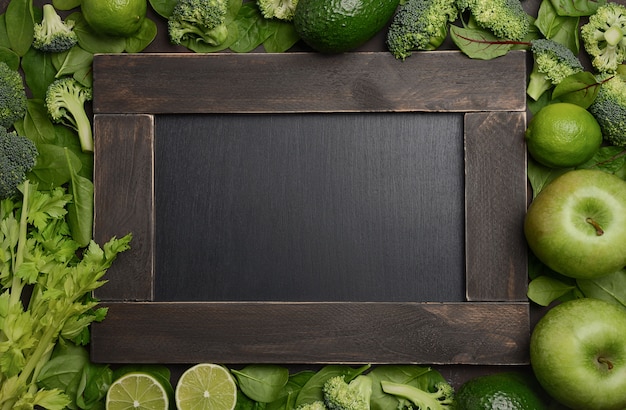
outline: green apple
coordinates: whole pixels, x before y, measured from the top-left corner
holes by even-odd
[[[530,343],[530,357],[531,365],[537,379],[544,389],[556,400],[572,409],[597,410],[626,410],[626,310],[619,305],[592,298],[584,298],[567,301],[550,309],[538,322],[532,333]]]
[[[524,231],[529,247],[542,262],[556,272],[569,277],[585,279],[593,279],[616,272],[626,266],[626,182],[615,175],[597,170],[578,169],[566,172],[547,185],[530,204],[524,223]]]

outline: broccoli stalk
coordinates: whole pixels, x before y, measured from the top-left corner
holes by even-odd
[[[324,402],[320,400],[319,400],[309,403],[303,404],[297,407],[296,410],[328,410]]]
[[[599,7],[595,13],[589,17],[589,21],[581,27],[581,37],[585,49],[591,59],[592,66],[600,72],[615,72],[618,66],[626,60],[626,6],[611,2]]]
[[[0,199],[5,199],[10,197],[17,193],[18,186],[26,179],[26,175],[35,165],[38,152],[34,143],[29,139],[19,135],[14,131],[9,132],[6,128],[0,126]]]
[[[461,11],[469,10],[471,16],[478,26],[491,31],[498,38],[516,41],[524,39],[528,33],[530,28],[530,20],[529,16],[524,10],[521,4],[520,0],[458,0],[457,5]]]
[[[534,64],[533,69],[529,77],[529,83],[527,87],[527,94],[536,101],[542,94],[553,86],[558,84],[564,79],[569,76],[583,71],[583,67],[580,61],[569,48],[551,39],[536,39],[531,42],[531,49],[534,59]]]
[[[275,18],[286,21],[292,21],[294,16],[298,0],[255,0],[264,18],[269,19]]]
[[[405,60],[413,50],[434,50],[438,48],[448,35],[449,23],[455,20],[458,16],[459,11],[456,5],[456,0],[407,0],[400,4],[388,30],[386,43],[389,50],[397,59]]]
[[[65,77],[56,80],[48,86],[46,93],[45,100],[46,109],[54,122],[63,124],[77,131],[82,151],[85,152],[93,152],[94,146],[91,124],[84,107],[85,102],[92,100],[92,90],[70,77]]]
[[[440,382],[435,385],[436,390],[433,392],[423,390],[411,385],[382,380],[381,385],[382,389],[385,393],[390,394],[409,401],[421,410],[445,410],[454,408],[454,393],[453,389],[448,383]]]
[[[70,49],[77,44],[78,40],[77,34],[73,31],[74,21],[70,20],[64,22],[50,3],[43,6],[43,17],[42,22],[34,25],[34,34],[33,47],[44,52],[63,52]]]
[[[9,128],[17,121],[23,118],[26,113],[27,103],[27,98],[23,81],[21,76],[16,70],[12,70],[5,62],[0,62],[0,127]]]
[[[213,46],[217,46],[223,43],[228,37],[228,28],[226,24],[226,17],[228,9],[228,0],[179,0],[168,20],[168,32],[170,40],[173,44],[180,44],[186,40],[200,41]]]
[[[373,384],[372,377],[365,375],[359,375],[348,383],[345,379],[345,376],[335,376],[328,379],[324,384],[323,389],[324,403],[329,410],[369,410]]]
[[[626,147],[626,80],[622,77],[618,75],[610,75],[606,73],[598,77],[601,85],[595,100],[588,108],[589,112],[595,117],[601,128],[604,139],[612,145]],[[617,70],[619,72],[622,68],[626,70],[626,66],[620,65]]]

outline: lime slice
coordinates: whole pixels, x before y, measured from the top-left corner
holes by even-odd
[[[175,395],[176,403],[178,410],[187,410],[191,409],[200,410],[231,410],[235,408],[237,397],[237,388],[234,379],[231,374],[227,369],[220,365],[204,363],[193,366],[184,372],[181,376],[176,386]]]
[[[112,383],[107,393],[106,400],[106,410],[167,410],[169,406],[168,396],[165,389],[159,381],[151,375],[144,373],[132,372],[124,375]]]

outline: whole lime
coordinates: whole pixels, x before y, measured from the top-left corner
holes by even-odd
[[[530,121],[525,134],[528,151],[536,161],[546,166],[554,168],[569,168],[585,163],[596,153],[602,142],[602,134],[600,126],[594,116],[588,111],[582,107],[574,104],[561,102],[548,105],[540,109]]]
[[[98,33],[112,36],[125,37],[131,36],[140,29],[145,18],[147,10],[147,0],[83,0],[81,6],[82,13],[87,23],[92,29]]]
[[[544,393],[532,376],[515,372],[497,373],[476,377],[465,382],[455,393],[456,410],[491,410],[496,409],[519,410],[543,410],[548,408],[545,399]]]
[[[293,19],[294,28],[304,42],[317,51],[327,53],[339,53],[351,50],[363,44],[384,28],[393,15],[399,3],[399,0],[299,0]]]

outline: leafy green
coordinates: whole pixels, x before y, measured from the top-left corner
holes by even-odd
[[[68,205],[73,198],[60,186],[49,191],[37,191],[37,186],[26,180],[21,187],[22,196],[0,201],[0,282],[2,289],[0,296],[0,382],[0,409],[40,406],[52,410],[65,408],[71,401],[69,396],[57,388],[47,389],[36,385],[43,368],[52,356],[55,346],[71,340],[81,342],[86,340],[85,333],[91,322],[102,319],[104,310],[96,309],[98,302],[90,296],[91,292],[104,284],[102,278],[119,253],[128,249],[131,238],[130,233],[121,239],[113,238],[101,247],[92,240],[81,254],[77,253],[81,246],[71,237],[67,219]]]
[[[239,370],[231,369],[237,380],[239,388],[245,395],[253,400],[266,403],[274,401],[278,399],[289,379],[289,372],[286,368],[275,365],[257,365],[251,364]]]

